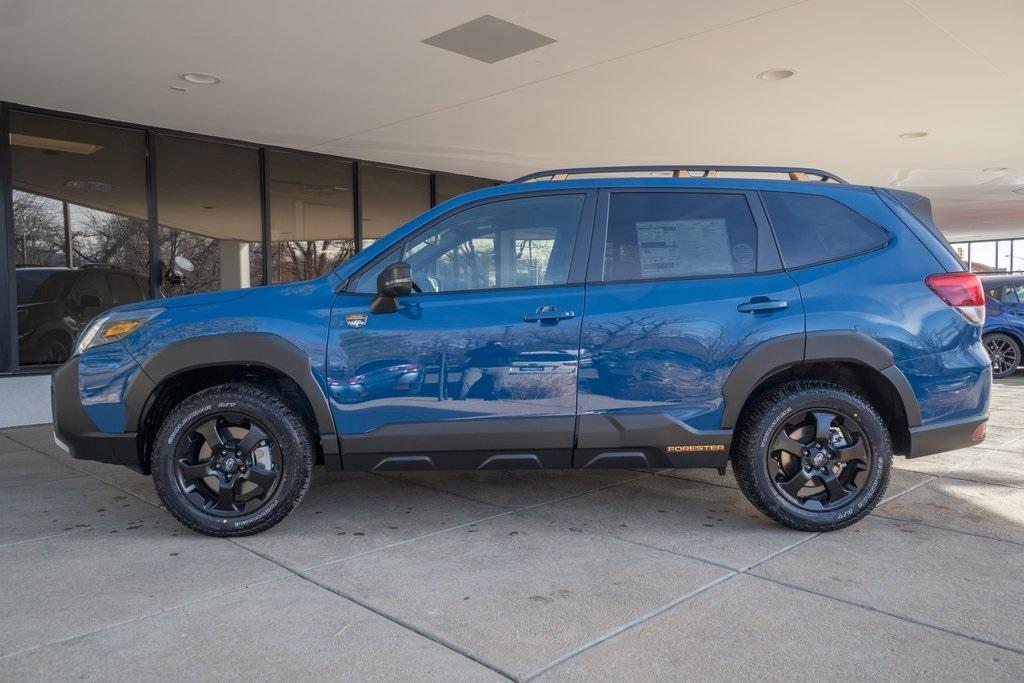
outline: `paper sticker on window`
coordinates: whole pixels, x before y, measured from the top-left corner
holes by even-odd
[[[734,272],[733,259],[730,250],[725,218],[636,222],[636,228],[642,277],[648,278],[667,277],[683,275],[720,274]]]

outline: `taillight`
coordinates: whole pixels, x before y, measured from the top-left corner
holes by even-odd
[[[985,298],[980,279],[974,273],[966,272],[932,274],[924,279],[929,288],[947,304],[956,309],[969,323],[983,326],[985,318]]]

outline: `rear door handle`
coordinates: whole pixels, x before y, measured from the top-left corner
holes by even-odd
[[[788,306],[788,302],[784,300],[772,300],[765,297],[753,297],[750,301],[737,305],[737,312],[743,312],[754,313],[769,312],[786,309]]]
[[[575,313],[569,310],[563,311],[554,306],[542,306],[537,308],[534,313],[528,313],[523,315],[524,322],[555,322],[570,319],[574,317]]]

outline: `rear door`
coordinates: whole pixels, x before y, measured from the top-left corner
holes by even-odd
[[[795,283],[785,271],[755,194],[739,190],[604,190],[600,196],[588,276],[586,306],[581,337],[581,367],[579,385],[578,445],[573,459],[576,467],[623,466],[724,466],[731,432],[722,428],[724,406],[723,387],[733,368],[756,345],[779,336],[803,334],[804,324],[800,298]]]

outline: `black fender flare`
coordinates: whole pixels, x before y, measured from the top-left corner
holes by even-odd
[[[327,464],[334,464],[331,460],[339,460],[339,446],[332,412],[323,390],[313,375],[309,355],[286,339],[273,333],[248,332],[203,336],[174,342],[160,349],[141,363],[142,372],[137,374],[128,387],[125,395],[126,415],[125,430],[133,432],[140,429],[144,416],[150,408],[155,390],[165,381],[184,372],[205,367],[232,365],[251,365],[270,369],[289,377],[305,395],[312,409]]]
[[[836,361],[850,362],[869,367],[879,372],[891,385],[902,401],[909,428],[921,425],[920,407],[909,381],[899,368],[895,366],[892,352],[876,340],[861,332],[850,330],[833,330],[785,335],[764,342],[755,347],[733,368],[723,387],[724,408],[721,427],[725,429],[733,429],[748,397],[763,380],[780,371],[805,363]]]

